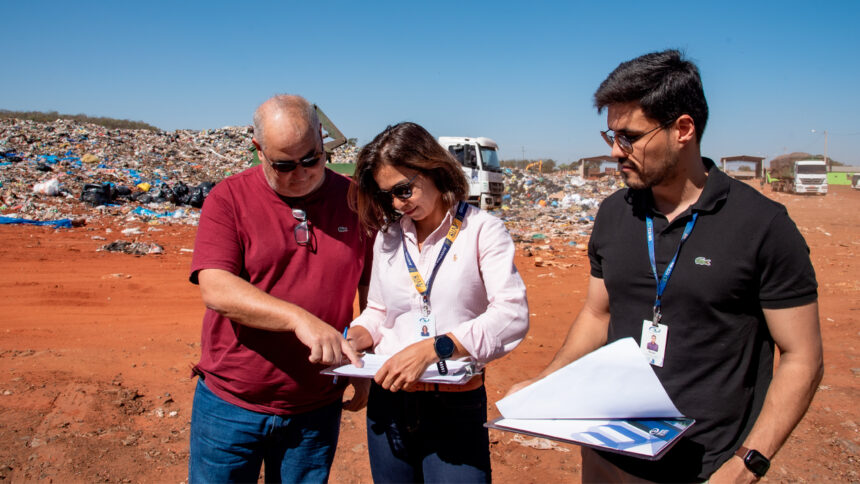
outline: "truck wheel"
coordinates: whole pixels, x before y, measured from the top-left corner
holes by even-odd
[[[481,197],[480,201],[480,205],[479,205],[481,210],[488,211],[492,209],[492,204],[488,203],[488,199],[484,197]]]

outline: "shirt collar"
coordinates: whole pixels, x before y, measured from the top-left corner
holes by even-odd
[[[402,233],[412,242],[417,242],[417,230],[413,220],[409,217],[403,216],[398,220]],[[445,227],[445,233],[447,236],[447,228],[450,227],[453,222],[454,215],[457,205],[456,205],[448,210],[437,228],[428,236],[426,241],[430,241],[439,232],[441,227]]]
[[[720,170],[710,158],[702,157],[702,161],[707,169],[708,174],[703,191],[698,199],[691,207],[692,211],[710,212],[714,211],[721,202],[727,198],[730,188],[730,181],[729,176]]]
[[[728,195],[730,188],[730,178],[718,168],[710,158],[702,157],[702,161],[708,173],[703,190],[698,199],[685,213],[689,215],[692,211],[707,212],[714,211]],[[652,194],[650,188],[646,190],[628,189],[625,199],[632,205],[635,213],[642,215],[654,212]],[[678,219],[684,218],[682,214]]]

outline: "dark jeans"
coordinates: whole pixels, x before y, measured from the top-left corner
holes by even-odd
[[[262,464],[265,463],[265,482],[327,482],[338,440],[342,403],[338,401],[317,410],[290,416],[279,416],[250,411],[224,401],[209,390],[202,379],[198,381],[194,397],[191,422],[189,469],[189,484],[237,482],[257,482]]]
[[[491,475],[488,430],[482,426],[486,422],[487,402],[485,387],[466,392],[389,392],[372,383],[367,412],[367,434],[372,476],[375,483],[402,482],[490,482]]]

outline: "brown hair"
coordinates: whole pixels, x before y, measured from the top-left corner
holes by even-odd
[[[360,150],[352,184],[350,188],[350,205],[357,214],[366,231],[371,234],[398,220],[402,215],[395,211],[390,201],[381,199],[378,195],[379,188],[373,176],[380,166],[404,167],[417,171],[433,182],[442,195],[442,200],[448,209],[468,197],[469,185],[460,165],[433,137],[428,131],[416,123],[404,122],[388,127]]]

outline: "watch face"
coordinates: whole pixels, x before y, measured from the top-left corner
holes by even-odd
[[[453,341],[450,337],[444,335],[438,337],[435,341],[435,348],[437,355],[442,359],[446,359],[450,357],[453,353],[455,348]]]
[[[745,463],[748,469],[754,473],[758,477],[763,477],[768,470],[770,465],[769,460],[756,450],[750,450],[745,459]]]

